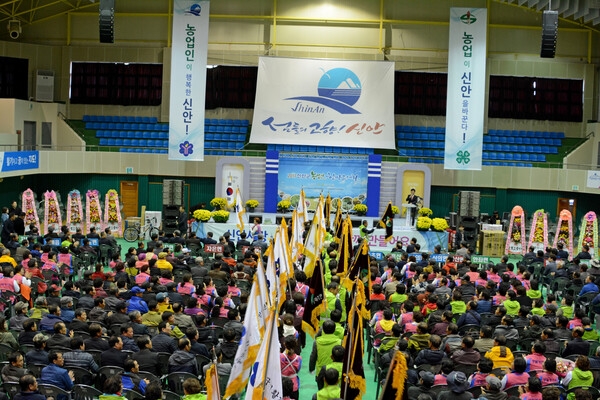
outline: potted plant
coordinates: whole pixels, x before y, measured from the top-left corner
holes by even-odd
[[[225,198],[219,197],[215,197],[210,201],[210,205],[215,208],[213,209],[216,210],[227,210],[228,206],[227,200]]]
[[[278,202],[277,206],[278,210],[284,213],[286,213],[289,209],[291,207],[291,203],[290,200],[282,200]]]
[[[211,212],[207,210],[203,209],[199,209],[194,211],[193,216],[197,221],[203,222],[207,222],[210,220],[211,216]]]
[[[256,207],[258,207],[259,203],[257,200],[253,199],[248,199],[250,200],[246,201],[245,205],[249,212],[254,212]]]
[[[442,232],[446,230],[449,226],[445,218],[434,218],[432,219],[431,228],[432,230],[438,232]]]
[[[392,204],[391,210],[393,215],[396,215],[400,213],[400,209],[397,206],[393,205]]]
[[[368,208],[366,205],[362,204],[355,204],[353,207],[353,209],[356,213],[358,215],[366,215]]]
[[[432,219],[426,216],[422,216],[417,218],[416,229],[420,231],[428,231],[430,228],[432,224]]]
[[[225,223],[228,221],[230,213],[228,211],[222,210],[216,210],[211,213],[212,218],[215,223]]]
[[[419,209],[418,214],[419,216],[430,217],[433,213],[433,211],[431,209],[426,207],[423,207]]]

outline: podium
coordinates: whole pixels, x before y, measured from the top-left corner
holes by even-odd
[[[407,209],[406,216],[405,225],[406,227],[410,227],[412,226],[411,222],[413,210],[416,209],[417,205],[408,203],[403,203],[402,206],[403,207]],[[416,221],[416,215],[415,217],[415,223]]]

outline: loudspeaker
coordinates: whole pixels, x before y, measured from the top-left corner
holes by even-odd
[[[540,57],[545,58],[554,58],[555,56],[557,36],[558,24],[558,11],[543,11],[542,31],[542,35],[541,50]]]
[[[100,0],[99,5],[99,34],[101,43],[114,43],[114,10],[115,0]]]

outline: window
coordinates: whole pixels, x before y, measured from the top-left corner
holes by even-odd
[[[162,80],[163,68],[162,64],[107,63],[74,62],[71,66],[71,75],[70,100],[72,104],[136,105],[154,106],[162,104]]]

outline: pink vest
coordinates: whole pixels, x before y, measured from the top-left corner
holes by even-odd
[[[15,291],[14,284],[14,280],[15,279],[11,278],[4,277],[0,279],[0,291],[4,292],[5,291],[9,291],[13,292]]]
[[[549,385],[558,385],[560,380],[558,376],[556,374],[549,372],[538,372],[536,376],[540,379],[543,387]]]
[[[41,262],[43,262],[44,263],[48,261],[48,253],[42,253],[41,257],[40,258]]]
[[[150,279],[150,275],[147,274],[142,272],[135,276],[135,281],[137,285],[140,285],[146,282]]]
[[[180,282],[177,289],[178,293],[183,294],[192,294],[192,290],[194,289],[194,286],[188,283],[181,284]]]
[[[72,265],[72,258],[71,254],[65,254],[62,253],[58,254],[58,262],[70,266]]]
[[[237,297],[241,296],[241,290],[238,288],[233,286],[229,286],[228,289],[228,295],[230,295],[233,297]]]
[[[506,384],[505,389],[515,386],[523,385],[527,384],[529,378],[529,374],[525,372],[520,374],[518,373],[510,373],[506,375]]]

